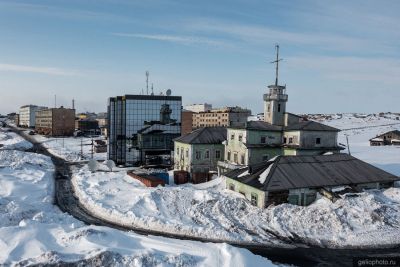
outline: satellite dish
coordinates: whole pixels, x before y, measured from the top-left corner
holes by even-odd
[[[171,96],[172,91],[170,90],[172,89],[168,89],[166,92],[167,97],[168,96]]]

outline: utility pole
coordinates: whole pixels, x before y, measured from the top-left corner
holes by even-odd
[[[146,71],[146,94],[149,95],[149,90],[148,81],[149,75],[149,71]]]

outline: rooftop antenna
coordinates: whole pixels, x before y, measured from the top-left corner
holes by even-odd
[[[153,84],[152,82],[151,91],[151,95],[154,95]]]
[[[58,96],[54,95],[54,108],[57,108],[57,97]]]
[[[276,49],[276,60],[269,63],[276,63],[276,75],[275,86],[278,86],[278,77],[279,65],[279,61],[281,61],[284,59],[279,59],[279,46],[277,43],[275,47]]]
[[[75,101],[76,100],[72,99],[72,109],[75,109]]]
[[[148,81],[149,75],[149,71],[146,71],[146,86],[147,92],[146,92],[148,96],[149,92]]]

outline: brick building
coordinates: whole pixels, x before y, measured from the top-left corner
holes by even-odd
[[[42,110],[36,112],[36,123],[35,127],[36,131],[40,134],[55,136],[72,136],[75,130],[75,109],[71,109],[65,108],[61,106],[60,108],[54,108]]]

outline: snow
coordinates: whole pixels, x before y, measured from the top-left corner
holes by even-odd
[[[47,137],[40,135],[34,135],[33,138],[37,141],[43,144],[48,150],[52,154],[59,157],[71,162],[78,162],[83,160],[87,160],[91,158],[91,153],[92,147],[91,143],[92,139],[87,137],[67,137],[63,138],[57,137]],[[107,153],[94,153],[93,158],[97,160],[107,160]],[[82,146],[83,158],[81,156],[81,142]],[[97,137],[93,140],[102,139],[102,137]]]
[[[33,147],[32,144],[24,140],[24,139],[12,132],[8,132],[6,129],[2,129],[1,131],[0,129],[0,149],[10,149],[25,150],[29,149]]]
[[[73,183],[77,195],[85,207],[98,216],[120,224],[125,225],[177,234],[219,239],[233,242],[260,243],[268,245],[283,245],[276,239],[300,242],[311,245],[334,248],[357,247],[380,247],[400,244],[400,188],[392,188],[385,190],[372,190],[357,194],[346,195],[334,203],[321,196],[311,205],[307,207],[285,204],[262,209],[253,206],[245,199],[226,189],[224,179],[218,178],[210,182],[199,185],[185,185],[148,188],[127,175],[125,171],[92,173],[85,167],[74,170]],[[369,139],[379,133],[394,129],[399,129],[400,125],[394,119],[375,116],[356,116],[346,115],[334,116],[324,123],[346,130],[339,134],[339,142],[344,142],[346,133],[349,137],[352,155],[395,174],[400,175],[400,148],[392,146],[380,147],[369,146]]]
[[[267,169],[263,171],[264,172],[260,174],[259,179],[258,179],[261,184],[264,184],[266,179],[270,172],[273,165],[274,164],[270,164]]]
[[[202,243],[198,242],[177,240],[159,237],[138,235],[132,232],[125,232],[105,227],[93,226],[87,226],[67,214],[62,213],[57,207],[53,205],[54,185],[53,175],[54,169],[50,158],[28,152],[13,150],[1,150],[0,155],[0,266],[16,265],[78,263],[84,266],[92,264],[99,266],[229,266],[274,266],[271,262],[264,258],[251,254],[248,250],[236,248],[225,244]],[[0,142],[4,142],[10,135],[0,135]]]

